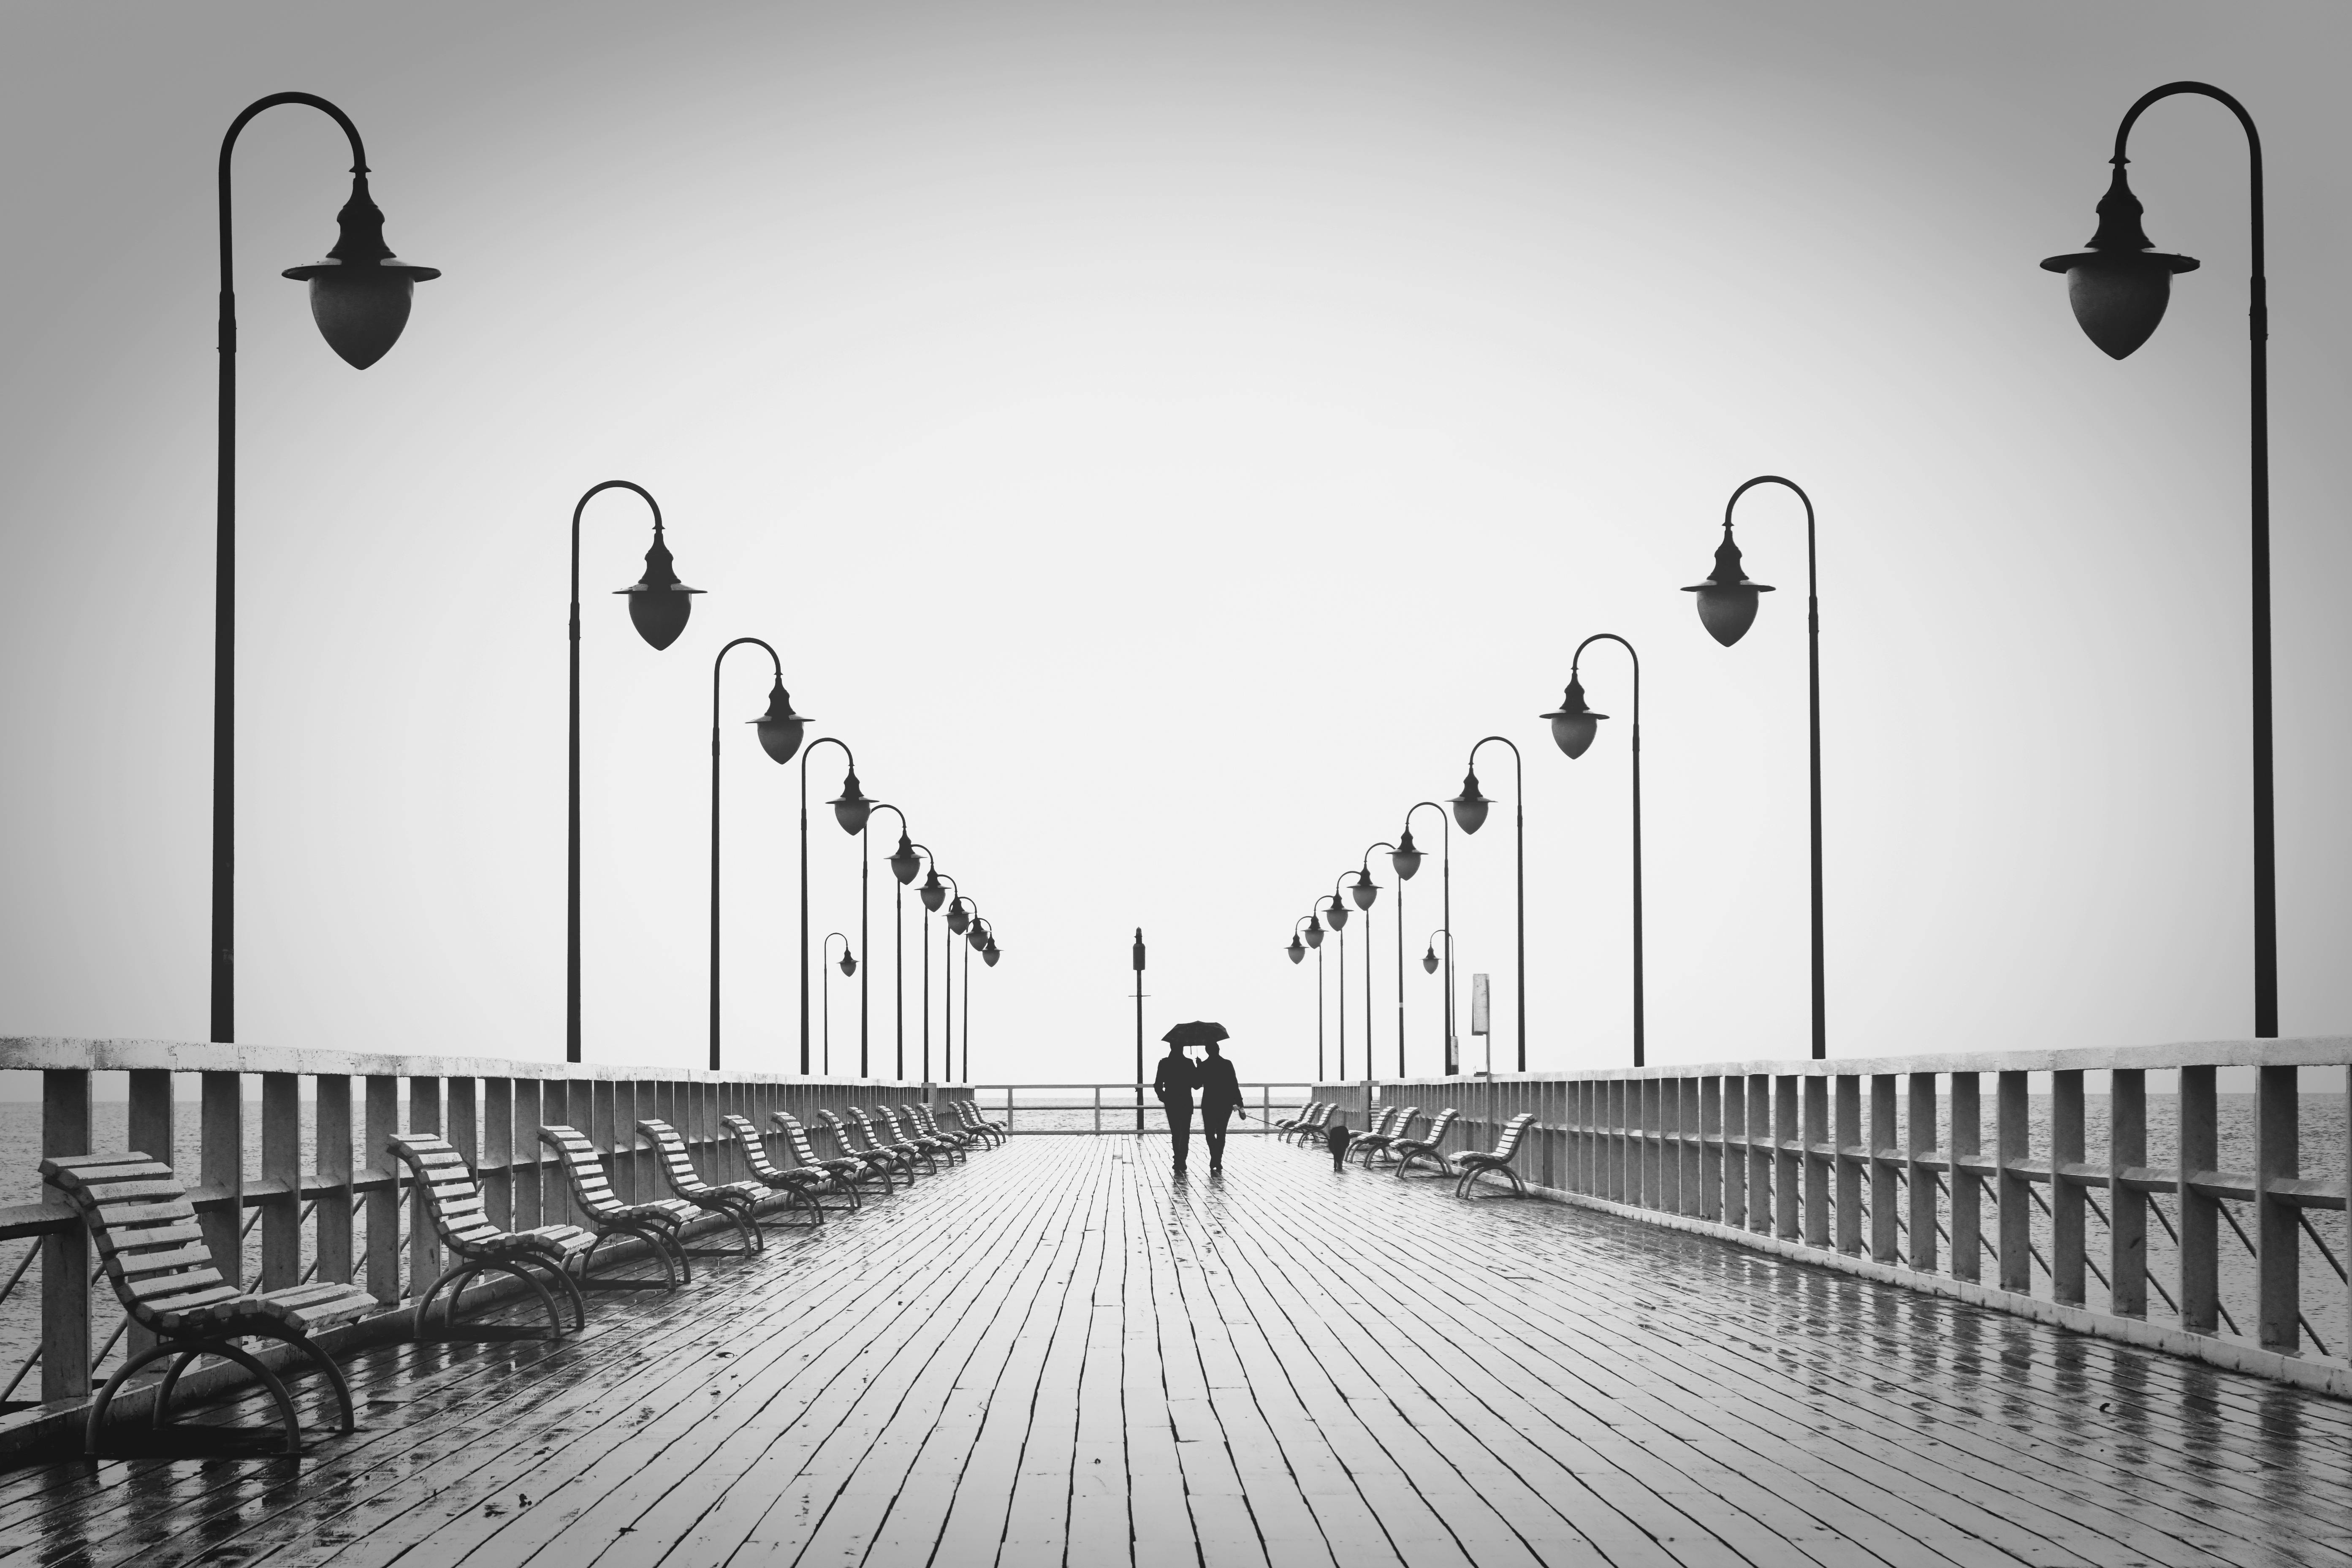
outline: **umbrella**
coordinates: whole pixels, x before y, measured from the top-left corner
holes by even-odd
[[[1228,1032],[1221,1024],[1197,1020],[1177,1025],[1163,1037],[1163,1041],[1183,1048],[1228,1038]]]

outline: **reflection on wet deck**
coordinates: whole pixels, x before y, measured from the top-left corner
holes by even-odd
[[[574,1343],[383,1348],[356,1358],[362,1429],[318,1440],[302,1461],[60,1464],[0,1477],[0,1556],[27,1563],[515,1564],[898,1563],[1594,1563],[1730,1565],[2352,1563],[2352,1405],[1591,1212],[1507,1199],[1459,1205],[1440,1181],[1332,1171],[1318,1154],[1238,1140],[1226,1175],[1171,1190],[1162,1142],[1044,1137],[1019,1140],[742,1263],[710,1263],[680,1294],[597,1298],[590,1333]]]

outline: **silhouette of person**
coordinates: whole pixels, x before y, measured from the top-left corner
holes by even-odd
[[[1199,1109],[1213,1175],[1220,1173],[1229,1117],[1236,1112],[1246,1118],[1234,1065],[1223,1057],[1219,1044],[1213,1040],[1205,1042],[1207,1057],[1195,1069],[1199,1093]]]
[[[1195,1070],[1181,1046],[1171,1043],[1168,1054],[1159,1063],[1152,1087],[1164,1110],[1171,1138],[1174,1174],[1181,1177],[1185,1174],[1194,1106]]]

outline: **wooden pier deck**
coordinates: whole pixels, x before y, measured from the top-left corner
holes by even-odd
[[[1322,1155],[1238,1137],[1226,1175],[1172,1189],[1162,1140],[1024,1138],[744,1263],[702,1262],[688,1291],[593,1299],[591,1331],[576,1342],[382,1348],[354,1360],[362,1427],[296,1460],[58,1464],[0,1476],[0,1556],[9,1564],[642,1568],[713,1564],[1447,1564],[1731,1568],[2298,1563],[2352,1568],[2352,1405],[1594,1213],[1532,1202],[1455,1203],[1444,1183],[1331,1170]]]

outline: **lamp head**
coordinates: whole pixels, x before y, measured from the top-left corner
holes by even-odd
[[[1371,882],[1368,870],[1360,870],[1358,882],[1349,890],[1359,909],[1368,910],[1373,906],[1378,891],[1377,886]]]
[[[1451,804],[1455,822],[1465,834],[1475,834],[1486,819],[1491,802],[1481,794],[1474,768],[1466,773],[1462,793],[1452,799]]]
[[[802,742],[807,720],[793,710],[788,693],[778,677],[773,682],[766,713],[753,722],[761,747],[772,760],[780,764],[787,763],[796,754]]]
[[[862,794],[853,766],[845,774],[841,795],[830,802],[838,823],[845,834],[856,836],[862,832],[875,804]]]
[[[1349,911],[1335,890],[1322,911],[1323,919],[1332,930],[1337,931],[1343,928],[1349,915]]]
[[[1770,586],[1750,582],[1742,571],[1740,552],[1734,540],[1728,521],[1715,556],[1715,564],[1706,581],[1683,589],[1696,595],[1697,610],[1705,628],[1721,646],[1735,645],[1753,623],[1759,607],[1759,594],[1774,591]]]
[[[959,897],[949,905],[946,913],[946,923],[950,933],[957,936],[962,936],[971,926],[971,914],[964,900]]]
[[[1565,754],[1572,759],[1581,756],[1596,738],[1598,721],[1608,716],[1590,710],[1579,678],[1572,673],[1559,710],[1541,716],[1549,721],[1554,742]]]
[[[987,944],[982,951],[982,956],[985,964],[990,967],[995,966],[1001,953],[992,934]]]
[[[1320,949],[1325,933],[1325,929],[1311,913],[1304,935],[1307,945],[1311,949]]]
[[[908,834],[902,831],[898,846],[887,861],[896,879],[902,885],[911,885],[921,866],[921,861]]]
[[[985,921],[976,919],[970,922],[966,934],[969,944],[976,951],[984,951],[990,937]]]
[[[1434,973],[1439,966],[1440,961],[1433,949],[1433,938],[1421,962],[1425,973]]]
[[[846,977],[856,975],[858,962],[853,953],[845,943],[845,949],[838,962],[838,966],[842,973]]]
[[[667,648],[679,637],[688,621],[691,596],[703,592],[683,585],[675,573],[672,556],[665,542],[662,525],[657,520],[651,546],[646,556],[646,570],[638,583],[615,593],[628,597],[631,620],[643,639],[656,650]]]
[[[2097,205],[2099,223],[2085,252],[2044,258],[2041,268],[2066,276],[2070,303],[2080,327],[2101,350],[2116,359],[2125,358],[2147,340],[2160,322],[2168,303],[2170,277],[2200,267],[2196,258],[2154,252],[2140,221],[2144,209],[2128,186],[2123,160],[2118,158],[2108,191]]]
[[[933,866],[929,870],[922,886],[919,890],[919,896],[927,911],[937,912],[946,899],[947,889]]]
[[[372,200],[364,172],[354,174],[351,196],[338,216],[339,239],[324,260],[284,270],[283,277],[307,282],[314,321],[331,347],[353,368],[368,368],[397,342],[409,317],[414,284],[440,277],[438,269],[403,263],[389,250],[383,235],[383,216]]]
[[[1424,858],[1423,854],[1415,846],[1408,826],[1401,834],[1399,843],[1391,855],[1392,868],[1401,880],[1409,880],[1416,874]]]
[[[1292,939],[1285,951],[1292,963],[1296,965],[1303,962],[1307,949],[1297,933],[1294,932]]]

